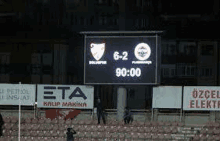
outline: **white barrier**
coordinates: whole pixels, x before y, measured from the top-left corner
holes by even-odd
[[[0,104],[3,105],[19,105],[19,95],[20,97],[20,104],[23,105],[31,105],[33,106],[35,102],[35,97],[36,87],[35,85],[27,84],[1,84],[0,87]]]
[[[37,85],[37,98],[38,104],[37,102],[37,107],[44,108],[72,108],[89,109],[93,109],[94,97],[94,88],[93,86],[89,86],[71,85]]]
[[[161,86],[159,87],[154,87],[153,90],[153,95],[152,108],[181,108],[182,91],[182,87],[180,86]]]
[[[210,87],[189,86],[187,87],[188,86],[184,87],[184,97],[183,106],[183,110],[200,110],[204,111],[220,110],[220,87],[214,87],[210,86]]]

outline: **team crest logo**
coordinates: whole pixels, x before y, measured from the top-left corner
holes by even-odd
[[[142,43],[138,44],[135,48],[134,53],[137,59],[142,60],[142,61],[148,59],[151,53],[151,50],[149,46],[147,46],[149,45],[145,43]]]
[[[105,43],[97,44],[91,43],[90,46],[91,52],[93,56],[97,61],[100,60],[104,53],[105,49]]]

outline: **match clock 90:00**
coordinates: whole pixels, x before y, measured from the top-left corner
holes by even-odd
[[[124,77],[128,76],[135,77],[140,77],[141,75],[141,69],[139,68],[132,68],[128,69],[124,68],[116,68],[116,76],[118,77],[122,77],[120,76]]]

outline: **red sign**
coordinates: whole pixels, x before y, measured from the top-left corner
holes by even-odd
[[[46,110],[46,118],[50,118],[51,120],[55,118],[61,117],[66,120],[66,119],[71,118],[69,119],[74,118],[81,112],[81,110],[71,109],[48,109],[50,110]]]

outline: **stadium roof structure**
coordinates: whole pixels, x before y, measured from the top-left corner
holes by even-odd
[[[163,33],[163,31],[82,31],[84,32],[80,32],[80,34],[134,34],[149,33]]]

